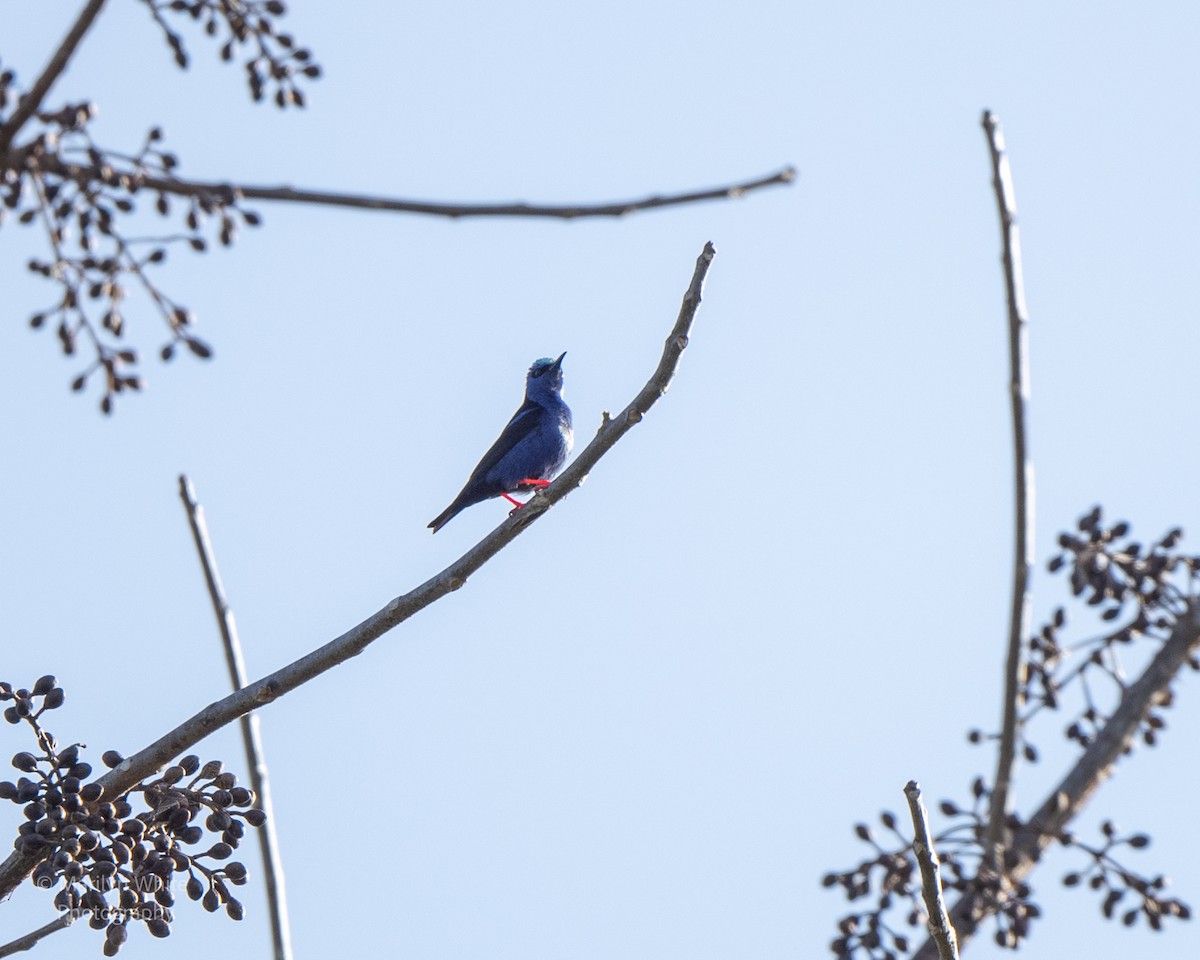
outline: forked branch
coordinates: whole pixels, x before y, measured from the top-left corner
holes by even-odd
[[[1051,791],[1033,815],[1016,831],[1009,846],[1004,881],[1010,884],[1020,883],[1035,867],[1043,851],[1062,836],[1068,824],[1078,815],[1133,741],[1147,713],[1164,696],[1172,681],[1200,647],[1200,609],[1193,602],[1176,623],[1169,637],[1137,680],[1127,687],[1116,710],[1071,769]],[[960,946],[970,940],[993,907],[989,892],[977,885],[961,896],[949,911],[949,918],[958,935]],[[913,960],[935,960],[939,956],[936,944],[931,938],[914,955]]]
[[[82,39],[92,25],[106,0],[88,0],[87,4],[43,71],[27,94],[22,97],[13,113],[0,128],[0,158],[5,155],[22,126],[37,112],[53,84],[65,69]]]

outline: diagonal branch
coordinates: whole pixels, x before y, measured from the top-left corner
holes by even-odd
[[[1166,694],[1172,681],[1200,645],[1200,607],[1194,602],[1177,621],[1169,637],[1139,678],[1126,689],[1116,710],[1072,768],[1052,791],[1030,819],[1015,832],[1007,857],[1012,864],[1005,875],[1013,884],[1018,883],[1031,872],[1045,849],[1062,834],[1069,822],[1078,815],[1130,745],[1149,709]],[[970,940],[983,920],[992,912],[986,892],[974,888],[963,894],[950,910],[950,919],[958,934],[960,946]],[[913,960],[937,960],[937,946],[928,939],[913,956]]]
[[[1008,646],[1004,675],[1003,716],[994,784],[991,796],[984,857],[993,869],[998,867],[1006,840],[1005,832],[1016,753],[1020,709],[1023,704],[1021,685],[1024,669],[1024,638],[1030,633],[1031,603],[1030,579],[1034,561],[1034,469],[1029,447],[1026,411],[1030,393],[1027,314],[1025,302],[1015,199],[1011,172],[1001,125],[992,112],[985,110],[982,120],[990,151],[994,185],[1001,224],[1009,332],[1010,360],[1010,391],[1014,445],[1015,517],[1014,563]]]
[[[216,701],[98,779],[106,797],[119,796],[212,732],[289,692],[359,653],[380,637],[426,607],[463,586],[465,581],[551,507],[580,485],[603,455],[644,416],[659,398],[665,394],[677,370],[700,303],[703,283],[717,251],[708,242],[699,257],[676,321],[667,338],[656,370],[631,403],[617,417],[604,417],[596,436],[559,478],[457,560],[424,583],[392,601],[349,631],[296,661]],[[36,865],[39,857],[14,852],[0,866],[0,898],[8,894]]]
[[[19,130],[39,108],[51,87],[67,66],[77,47],[104,5],[105,0],[90,0],[87,4],[39,77],[27,94],[22,97],[12,115],[0,128],[0,156],[6,154]]]
[[[435,202],[275,186],[240,185],[227,182],[187,180],[130,171],[131,181],[141,188],[187,197],[209,196],[288,203],[297,203],[444,217],[452,219],[471,217],[524,217],[568,220],[599,217],[618,217],[636,212],[713,200],[733,199],[764,188],[794,182],[796,170],[789,166],[764,177],[690,192],[652,195],[643,198],[592,204],[474,203]],[[42,169],[82,184],[94,181],[96,174],[92,167],[47,156],[38,160]]]
[[[281,855],[274,820],[274,810],[257,713],[240,717],[243,742],[249,768],[248,780],[257,798],[257,806],[266,813],[266,820],[259,834],[264,873],[264,882],[271,920],[275,960],[289,960],[293,955]],[[180,493],[201,563],[221,634],[231,681],[235,692],[246,685],[247,677],[235,619],[225,595],[208,531],[203,506],[197,501],[191,481],[184,475],[180,475]]]
[[[29,933],[0,946],[0,958],[5,958],[30,949],[46,936],[67,928],[73,923],[76,918],[75,914],[70,911],[63,911],[56,919]]]

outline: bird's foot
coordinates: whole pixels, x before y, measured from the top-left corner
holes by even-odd
[[[518,482],[518,489],[522,489],[530,487],[543,488],[549,486],[551,481],[545,479],[535,478],[525,478]],[[504,492],[500,495],[515,505],[508,515],[511,516],[527,504],[516,499],[506,492]]]

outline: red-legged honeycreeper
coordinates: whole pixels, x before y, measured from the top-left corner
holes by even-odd
[[[544,358],[536,360],[528,370],[524,402],[471,474],[465,486],[451,504],[428,525],[435,533],[464,508],[490,498],[503,496],[519,507],[523,505],[508,494],[546,486],[562,468],[573,445],[572,414],[560,395],[563,383],[562,363],[565,352],[555,360]]]

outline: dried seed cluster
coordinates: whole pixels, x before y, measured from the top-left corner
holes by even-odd
[[[118,393],[142,390],[143,380],[137,372],[139,353],[125,341],[131,293],[142,295],[160,315],[171,335],[159,353],[169,361],[180,346],[201,359],[211,357],[211,348],[193,333],[194,316],[153,281],[152,268],[163,263],[171,246],[183,245],[204,253],[212,236],[226,247],[235,241],[239,224],[259,225],[259,214],[242,208],[242,196],[232,187],[188,182],[177,177],[178,157],[162,148],[162,129],[152,128],[138,152],[132,155],[99,147],[88,130],[98,108],[83,101],[38,113],[30,122],[30,136],[0,152],[0,227],[10,215],[20,224],[41,226],[47,236],[48,256],[29,260],[28,269],[57,285],[53,301],[29,317],[32,328],[54,327],[62,353],[72,357],[82,348],[92,359],[72,381],[72,390],[82,391],[97,373],[103,381],[102,412],[111,413]],[[273,0],[142,0],[162,28],[181,68],[188,64],[181,37],[166,24],[168,15],[179,14],[199,23],[210,37],[227,34],[220,56],[229,61],[242,45],[253,50],[246,63],[248,85],[255,101],[271,91],[278,106],[303,106],[304,98],[296,83],[321,76],[310,52],[277,27],[276,20],[287,12],[283,3]],[[12,70],[0,70],[0,122],[4,121],[22,93]],[[157,229],[136,202],[148,194],[159,217],[179,216],[186,231]]]
[[[94,373],[103,372],[102,412],[111,413],[116,394],[143,387],[135,370],[139,354],[125,344],[126,306],[132,292],[140,290],[158,310],[171,334],[161,353],[168,360],[180,343],[201,359],[211,357],[211,348],[192,332],[193,316],[158,287],[150,271],[166,260],[168,246],[182,244],[202,253],[208,245],[204,233],[211,218],[218,218],[220,242],[230,245],[235,237],[234,214],[255,225],[258,215],[239,209],[239,199],[231,190],[202,192],[187,198],[183,218],[187,233],[129,238],[126,226],[138,217],[136,201],[147,192],[155,197],[155,211],[164,218],[172,212],[167,192],[146,187],[147,181],[172,180],[177,158],[161,148],[162,131],[152,128],[136,155],[118,158],[96,146],[87,130],[96,110],[94,104],[71,104],[56,113],[38,115],[45,129],[19,151],[16,163],[6,168],[0,188],[0,208],[12,211],[20,225],[40,225],[48,237],[50,257],[30,259],[28,270],[53,282],[59,289],[53,302],[29,318],[33,329],[54,326],[62,353],[73,357],[82,346],[93,354],[93,361],[73,379],[72,390],[82,390]]]
[[[1100,846],[1089,845],[1068,834],[1060,839],[1063,844],[1083,852],[1091,858],[1091,863],[1083,871],[1073,871],[1064,876],[1063,883],[1069,887],[1085,885],[1092,890],[1106,893],[1100,909],[1106,918],[1113,919],[1127,894],[1131,894],[1130,899],[1139,901],[1121,911],[1120,916],[1124,926],[1133,926],[1142,915],[1153,930],[1161,930],[1163,918],[1191,919],[1191,908],[1182,901],[1162,895],[1169,882],[1162,874],[1148,878],[1126,868],[1115,858],[1121,847],[1136,850],[1148,847],[1152,839],[1144,832],[1121,837],[1115,823],[1106,820],[1100,825],[1103,842]]]
[[[1,69],[0,74],[0,122],[6,119],[9,107],[15,105],[16,95],[13,89],[16,74],[10,69]]]
[[[170,935],[175,881],[183,881],[186,895],[212,913],[222,906],[232,919],[241,920],[244,909],[229,888],[247,882],[244,864],[230,859],[249,827],[265,823],[265,813],[253,806],[256,797],[216,760],[202,764],[194,754],[118,796],[106,796],[100,783],[92,779],[92,766],[81,760],[79,743],[63,748],[41,725],[40,716],[63,703],[63,691],[50,676],[41,678],[30,691],[0,682],[0,702],[9,702],[3,713],[8,723],[27,723],[35,732],[39,752],[17,752],[11,764],[25,776],[0,783],[0,797],[24,806],[24,818],[13,846],[20,852],[42,858],[31,876],[38,887],[58,890],[53,901],[60,911],[74,911],[95,929],[105,930],[104,955],[113,957],[128,937],[129,923],[140,920],[156,938]],[[116,751],[107,751],[102,759],[110,769],[124,762]],[[134,801],[145,808],[135,813]]]
[[[879,819],[891,838],[886,846],[878,841],[867,823],[855,825],[855,837],[872,847],[874,855],[846,872],[825,874],[821,882],[827,888],[841,886],[848,901],[856,901],[876,894],[876,904],[869,910],[851,912],[838,922],[838,936],[829,946],[837,958],[869,957],[875,960],[893,960],[909,950],[910,942],[907,935],[896,930],[886,919],[899,898],[908,908],[904,923],[914,928],[920,920],[920,879],[915,861],[907,854],[912,843],[899,832],[895,815],[884,810]]]
[[[1066,738],[1087,747],[1112,713],[1102,698],[1102,690],[1108,689],[1107,703],[1116,703],[1126,683],[1119,652],[1133,648],[1139,641],[1164,641],[1188,607],[1188,599],[1200,584],[1200,557],[1185,554],[1178,548],[1184,534],[1177,527],[1149,546],[1130,539],[1130,525],[1121,521],[1105,527],[1099,506],[1080,519],[1077,532],[1059,535],[1061,551],[1047,565],[1052,572],[1068,570],[1072,594],[1097,612],[1102,632],[1075,645],[1064,646],[1059,639],[1068,619],[1061,607],[1030,641],[1025,696],[1036,709],[1060,710],[1064,687],[1078,689],[1081,706],[1066,728]],[[1152,747],[1165,724],[1162,712],[1174,701],[1169,689],[1142,721],[1142,743]],[[1200,662],[1194,654],[1188,661],[1192,669],[1200,669]]]
[[[855,825],[856,838],[872,847],[872,855],[848,871],[827,873],[821,883],[827,888],[840,887],[850,902],[874,896],[874,904],[866,910],[852,912],[838,921],[838,937],[830,943],[831,952],[840,960],[865,957],[875,960],[896,960],[908,953],[912,942],[908,933],[898,932],[892,914],[904,909],[903,924],[909,931],[920,927],[926,920],[919,873],[912,851],[912,839],[899,829],[896,814],[884,810],[879,818],[888,835],[887,843],[881,843],[867,824]],[[964,810],[951,801],[941,801],[940,812],[953,822],[933,840],[941,863],[943,889],[963,893],[975,888],[982,891],[991,907],[996,925],[995,940],[1002,945],[1014,947],[1028,935],[1031,921],[1040,915],[1040,909],[1029,898],[1033,892],[1027,883],[1014,884],[1004,877],[981,868],[990,792],[980,776],[971,783],[972,807]],[[1010,817],[1008,827],[1015,830],[1021,825],[1016,817]]]
[[[316,79],[321,76],[321,68],[313,61],[311,51],[298,45],[292,35],[278,30],[275,20],[286,14],[286,5],[278,0],[142,0],[150,9],[161,29],[179,67],[186,70],[189,58],[181,36],[172,30],[166,19],[166,13],[184,14],[197,22],[203,22],[205,33],[211,38],[224,37],[220,50],[221,60],[228,62],[233,60],[238,47],[249,47],[251,52],[245,61],[248,88],[255,102],[263,101],[268,86],[273,88],[272,101],[280,108],[305,106],[304,95],[297,85],[297,78]]]
[[[1039,753],[1028,736],[1032,719],[1043,712],[1061,710],[1066,692],[1079,696],[1080,708],[1064,731],[1067,739],[1085,747],[1105,724],[1126,680],[1116,653],[1145,641],[1155,645],[1165,639],[1190,609],[1190,598],[1200,593],[1200,557],[1181,553],[1182,532],[1176,528],[1148,547],[1131,540],[1127,522],[1105,525],[1099,506],[1081,518],[1076,531],[1060,535],[1061,552],[1049,562],[1050,572],[1069,571],[1070,593],[1095,612],[1103,628],[1099,635],[1071,644],[1061,639],[1068,617],[1061,607],[1031,640],[1023,691],[1030,708],[1019,722],[1019,745],[1026,759],[1036,763]],[[872,847],[871,855],[848,870],[824,875],[825,888],[840,888],[849,902],[873,898],[870,908],[843,916],[830,949],[839,960],[896,960],[910,950],[910,938],[894,929],[893,914],[903,907],[905,927],[915,928],[925,920],[919,877],[909,838],[898,829],[896,815],[884,811],[879,818],[889,837],[883,844],[865,823],[855,826],[856,837]],[[1029,885],[1007,877],[1015,863],[1011,852],[1006,854],[1000,873],[983,863],[991,789],[981,776],[972,781],[970,809],[943,800],[939,811],[950,823],[934,838],[946,890],[980,893],[995,924],[994,940],[1002,947],[1017,949],[1029,935],[1032,921],[1042,914]],[[1142,917],[1157,931],[1165,918],[1190,919],[1192,909],[1183,901],[1162,895],[1168,881],[1160,875],[1147,878],[1117,861],[1119,850],[1143,850],[1151,842],[1146,833],[1120,837],[1111,822],[1104,823],[1102,845],[1089,846],[1069,833],[1053,838],[1091,858],[1087,869],[1068,873],[1063,883],[1105,893],[1100,912],[1107,918],[1119,915],[1127,927]],[[1152,747],[1165,724],[1162,713],[1174,700],[1168,688],[1142,721],[1141,740]],[[967,735],[972,743],[992,742],[997,736],[975,729]],[[1024,826],[1019,818],[1009,815],[1007,826],[1011,834]],[[1200,661],[1192,655],[1188,665],[1200,671]],[[1110,695],[1104,699],[1098,679],[1108,686]]]

